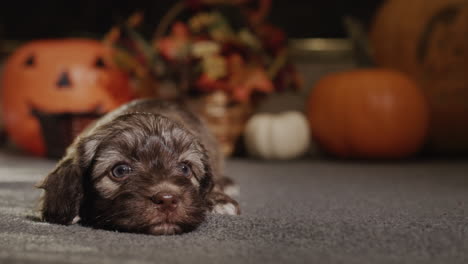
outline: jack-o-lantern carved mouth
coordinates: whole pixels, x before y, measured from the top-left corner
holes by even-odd
[[[88,111],[80,112],[64,112],[54,113],[42,111],[37,107],[32,104],[30,104],[31,115],[35,117],[39,122],[43,140],[46,148],[46,155],[51,158],[59,158],[64,154],[66,149],[73,141],[78,134],[91,123],[105,114],[100,104]]]

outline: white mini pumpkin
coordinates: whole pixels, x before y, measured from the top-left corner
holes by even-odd
[[[275,159],[284,160],[297,158],[305,153],[309,149],[310,141],[310,131],[307,119],[303,113],[296,111],[283,112],[285,113],[275,114],[262,113],[254,115],[250,118],[246,126],[244,133],[245,146],[249,154],[255,157],[266,159]]]

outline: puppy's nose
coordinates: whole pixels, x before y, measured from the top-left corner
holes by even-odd
[[[171,193],[165,192],[162,192],[158,193],[152,197],[152,200],[156,205],[158,209],[159,210],[163,212],[173,211],[174,210],[178,207],[179,203],[179,198],[175,195]]]

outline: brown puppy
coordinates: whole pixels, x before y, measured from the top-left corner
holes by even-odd
[[[42,218],[48,222],[68,225],[79,220],[81,224],[97,228],[159,235],[186,232],[194,229],[203,221],[207,212],[227,214],[239,214],[238,203],[224,193],[226,178],[222,178],[222,158],[215,140],[200,120],[188,110],[178,104],[147,99],[132,102],[110,113],[102,118],[93,126],[81,134],[69,148],[65,156],[39,187],[45,190],[42,200]]]

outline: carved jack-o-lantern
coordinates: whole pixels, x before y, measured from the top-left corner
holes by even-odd
[[[112,48],[94,40],[76,39],[63,39],[61,40],[51,40],[35,41],[25,45],[12,54],[5,66],[2,83],[2,104],[5,126],[10,138],[17,144],[26,150],[36,155],[46,155],[50,157],[56,157],[62,155],[65,148],[82,129],[93,120],[116,107],[132,99],[133,96],[128,76],[114,65],[112,57]]]

